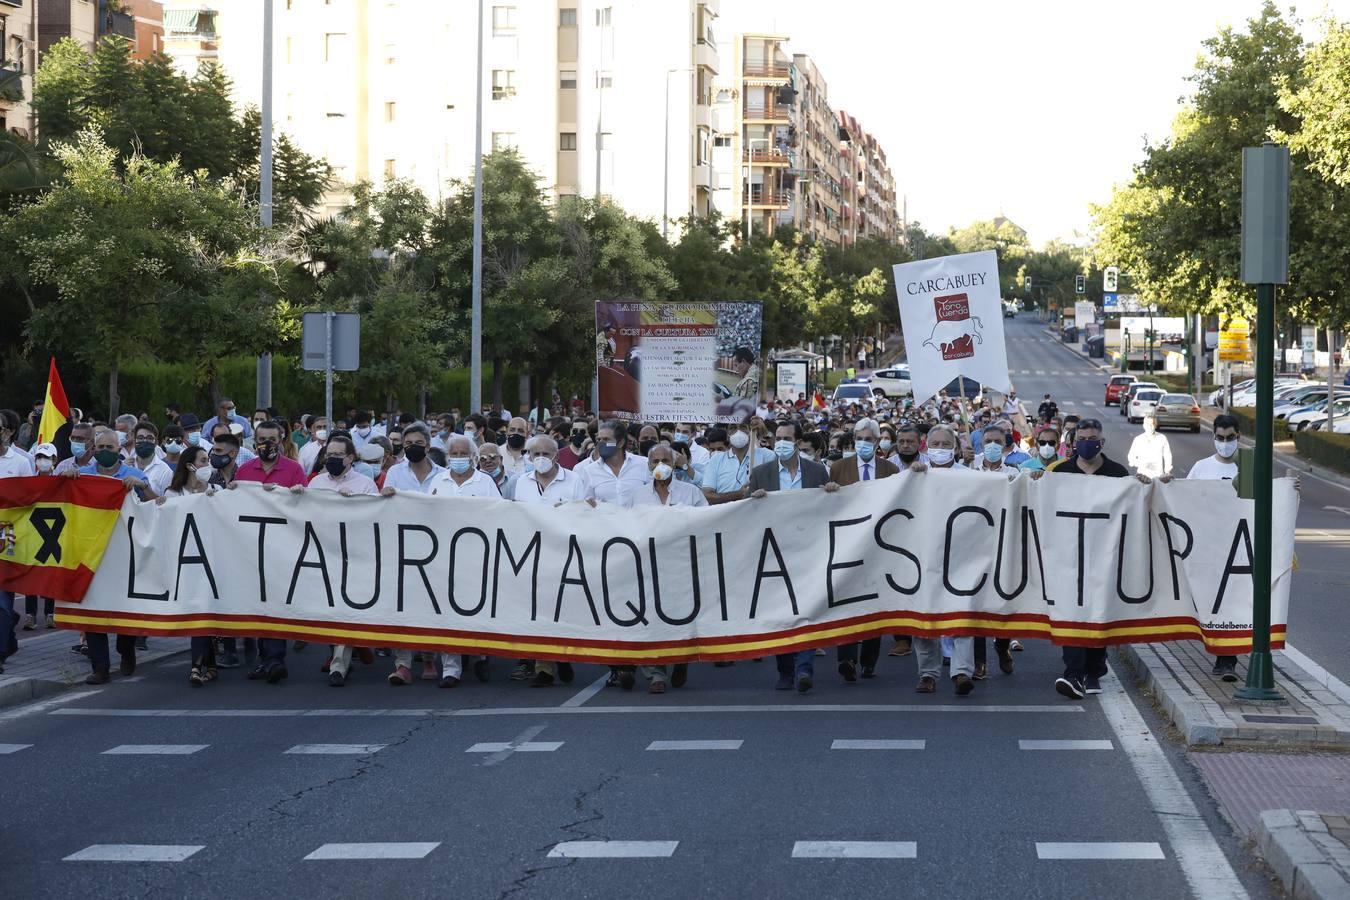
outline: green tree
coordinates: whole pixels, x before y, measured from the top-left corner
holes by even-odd
[[[1283,136],[1293,151],[1306,154],[1309,167],[1328,181],[1343,186],[1350,186],[1350,28],[1331,19],[1321,40],[1305,55],[1299,80],[1287,79],[1280,82],[1278,98],[1281,108],[1300,122],[1298,131]]]

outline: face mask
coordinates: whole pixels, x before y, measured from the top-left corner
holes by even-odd
[[[477,432],[475,428],[464,428],[463,434],[472,441],[476,441],[476,436]]]
[[[677,432],[673,437],[673,442],[685,444],[689,443],[689,435]]]
[[[855,445],[857,455],[865,461],[870,461],[873,457],[876,449],[874,443],[869,441],[858,441]]]
[[[1234,438],[1228,440],[1224,440],[1216,438],[1214,444],[1216,451],[1220,456],[1226,459],[1231,458],[1237,451],[1239,444],[1238,440]]]
[[[259,456],[262,460],[270,462],[276,459],[279,455],[278,447],[273,443],[266,443],[257,446],[257,451]]]
[[[500,465],[491,469],[481,470],[483,471],[495,480],[500,480],[504,471]]]
[[[731,434],[729,440],[732,447],[736,449],[743,449],[749,444],[749,435],[741,431],[736,431]]]
[[[117,431],[115,432],[119,446],[125,446],[127,442],[127,435],[125,432]]]
[[[799,449],[798,453],[800,457],[810,460],[814,460],[815,458],[814,454],[810,450]]]
[[[825,459],[831,461],[836,461],[844,457],[843,456],[842,452],[836,449],[827,452]]]
[[[608,460],[614,457],[618,451],[618,447],[617,443],[609,442],[600,445],[598,451],[600,459]]]
[[[658,463],[652,470],[653,478],[658,481],[667,481],[672,477],[673,471],[672,467],[665,463]]]
[[[99,450],[94,453],[94,458],[100,467],[106,468],[110,468],[116,465],[120,460],[120,454],[114,450]]]
[[[176,441],[170,441],[164,445],[165,452],[172,455],[181,454],[186,448],[184,444]]]
[[[882,439],[879,443],[878,448],[884,453],[889,453],[893,447],[893,442],[888,439]]]
[[[571,436],[570,441],[573,447],[579,449],[584,443],[586,438],[586,434],[578,432],[574,432]]]
[[[533,470],[540,474],[546,475],[553,470],[554,462],[552,458],[541,456],[531,461],[533,466]]]
[[[508,435],[507,442],[508,447],[515,450],[520,450],[524,445],[526,440],[524,435],[516,434]]]
[[[1147,420],[1143,423],[1143,432],[1148,434],[1154,433],[1156,426],[1154,422]]]
[[[328,429],[319,429],[314,431],[312,436],[315,441],[322,442],[326,440],[328,436]]]
[[[999,462],[1003,457],[1003,445],[995,442],[989,442],[984,445],[983,452],[985,458],[989,463]]]
[[[1101,451],[1102,445],[1101,441],[1094,439],[1081,439],[1076,441],[1075,446],[1075,450],[1078,456],[1083,459],[1088,460],[1094,459]]]
[[[259,419],[254,419],[253,426],[255,429],[259,427],[264,424],[266,420],[261,418]]]
[[[1049,444],[1038,446],[1038,454],[1043,459],[1050,459],[1056,455],[1056,446]]]
[[[231,463],[231,458],[228,454],[210,453],[208,458],[211,466],[216,469],[221,469],[226,467]]]
[[[855,452],[853,450],[849,450],[842,453],[842,458],[851,458],[855,456]]]
[[[213,471],[209,466],[199,466],[194,471],[194,475],[199,482],[204,483],[208,483],[211,477],[212,477]]]
[[[940,467],[945,467],[951,464],[954,458],[954,450],[946,448],[930,448],[928,451],[929,458],[933,465]]]
[[[449,468],[456,474],[463,474],[471,469],[472,463],[472,459],[465,457],[457,457],[448,459]]]
[[[639,442],[639,453],[644,456],[648,455],[652,449],[656,446],[657,441],[650,439],[646,439]]]
[[[404,455],[407,460],[412,463],[420,463],[426,456],[426,448],[418,443],[413,445],[406,445],[404,448]]]
[[[154,456],[156,447],[155,443],[142,441],[135,444],[135,452],[137,456],[143,459],[147,459]]]
[[[44,473],[52,471],[54,464],[53,460],[45,457],[40,457],[35,462],[36,467],[39,472]]]
[[[523,461],[522,470],[522,474],[527,474],[534,471],[534,465],[532,461],[528,459]]]
[[[378,477],[380,471],[378,467],[363,461],[359,461],[353,464],[353,470],[372,479],[372,480]]]
[[[912,453],[899,452],[898,455],[902,463],[907,466],[911,464],[918,459],[919,454],[917,451]]]
[[[72,454],[76,457],[82,457],[88,449],[85,442],[71,441],[70,446]]]
[[[791,459],[796,452],[796,446],[793,441],[785,440],[777,440],[774,445],[774,452],[780,461],[785,462]]]
[[[336,457],[331,457],[325,460],[325,470],[331,477],[336,478],[340,477],[344,472],[346,467],[344,459]],[[215,465],[215,458],[213,454],[212,459],[212,465]]]

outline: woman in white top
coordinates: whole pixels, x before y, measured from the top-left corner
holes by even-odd
[[[173,475],[165,492],[156,502],[161,505],[168,499],[211,492],[208,482],[214,470],[209,463],[207,450],[198,445],[188,445],[181,451]],[[215,636],[192,636],[191,643],[189,681],[195,687],[199,687],[216,679],[218,675],[217,663],[215,655]]]

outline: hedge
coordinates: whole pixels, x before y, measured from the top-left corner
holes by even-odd
[[[1256,420],[1254,407],[1236,407],[1228,411],[1240,421],[1240,431],[1245,436],[1254,438],[1256,434]],[[1284,421],[1276,419],[1273,423],[1273,437],[1275,442],[1291,441],[1292,434],[1288,429]]]
[[[196,373],[192,365],[151,362],[124,364],[118,376],[122,412],[147,413],[155,422],[161,420],[165,404],[175,402],[205,418],[213,412],[213,402],[208,385],[194,386]],[[324,373],[302,370],[295,357],[273,356],[273,405],[284,415],[321,411],[324,404]],[[235,357],[217,363],[219,395],[234,398],[242,414],[251,414],[256,393],[256,363],[253,357]],[[469,370],[456,367],[439,373],[427,396],[428,412],[444,411],[454,407],[467,408],[469,401]],[[334,373],[334,412],[356,401],[368,406],[383,404],[385,398],[350,395],[351,374]],[[508,409],[517,405],[518,375],[508,368],[503,377],[503,399]],[[106,381],[95,399],[71,397],[71,404],[89,409],[106,408]],[[403,409],[417,410],[420,400],[411,387],[397,398]],[[492,365],[485,364],[482,392],[485,399],[491,397]]]
[[[1350,474],[1350,435],[1345,434],[1303,430],[1295,433],[1293,439],[1299,454],[1310,461]]]

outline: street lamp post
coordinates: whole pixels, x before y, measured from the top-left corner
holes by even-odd
[[[475,164],[472,241],[471,336],[470,414],[481,413],[482,349],[482,215],[483,193],[482,132],[483,91],[483,30],[484,0],[478,0],[475,115]]]
[[[260,160],[260,220],[263,227],[268,229],[272,225],[273,161],[272,134],[273,19],[273,0],[263,0],[263,62],[260,111],[261,121]],[[272,404],[272,356],[269,351],[257,356],[255,384],[255,408],[270,408]]]

